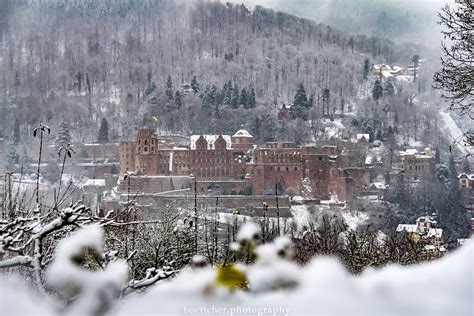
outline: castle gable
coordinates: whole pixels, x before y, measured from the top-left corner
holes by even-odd
[[[215,148],[216,142],[220,136],[226,143],[225,149],[231,149],[231,137],[228,135],[192,135],[190,140],[191,140],[190,148],[193,150],[204,150],[202,149],[214,150]],[[197,145],[198,141],[201,137],[207,142],[206,147],[202,148],[197,148]]]

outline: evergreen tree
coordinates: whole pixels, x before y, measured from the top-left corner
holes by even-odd
[[[149,96],[150,95],[155,91],[157,87],[155,82],[153,80],[147,87],[144,92],[145,96]]]
[[[191,82],[191,89],[192,89],[194,93],[199,93],[200,90],[199,85],[197,81],[197,80],[196,76],[193,76],[193,78]]]
[[[22,154],[21,154],[19,159],[20,171],[24,172],[22,173],[24,174],[28,174],[32,173],[32,169],[30,165],[30,160],[26,151],[26,149],[24,149]]]
[[[469,174],[471,171],[469,161],[467,157],[466,156],[463,162],[463,172],[467,174]]]
[[[99,130],[98,141],[100,143],[105,143],[109,142],[109,131],[108,122],[106,118],[102,118],[100,126]]]
[[[208,109],[211,108],[212,104],[211,93],[211,89],[209,85],[207,85],[204,91],[201,95],[202,102],[202,106],[204,109]]]
[[[452,153],[449,158],[449,164],[448,166],[450,171],[451,177],[451,178],[454,182],[456,180],[458,175],[454,158],[454,156]]]
[[[364,61],[363,75],[363,79],[366,80],[368,79],[368,77],[370,70],[370,62],[368,58],[367,57]]]
[[[20,132],[20,123],[18,118],[17,118],[14,123],[13,134],[13,140],[14,144],[19,144],[21,139]]]
[[[240,102],[239,100],[240,105],[241,105],[245,108],[247,109],[248,108],[247,105],[248,99],[247,90],[244,88],[243,88],[240,94]]]
[[[326,87],[323,91],[322,99],[323,103],[323,114],[329,115],[330,96],[330,90],[327,88]]]
[[[308,100],[308,108],[312,108],[314,104],[314,96],[315,95],[311,94],[309,99]]]
[[[381,84],[380,80],[376,80],[373,88],[372,95],[374,100],[378,102],[378,101],[383,95],[383,88]]]
[[[253,88],[251,88],[251,90],[247,100],[247,106],[250,108],[255,108],[256,106],[256,100],[255,89]]]
[[[20,160],[20,158],[18,154],[13,146],[10,146],[10,149],[7,155],[6,160],[6,167],[9,171],[16,172],[18,171],[18,167],[16,166],[19,164]]]
[[[394,94],[395,92],[395,88],[393,83],[392,80],[388,80],[385,86],[384,93],[385,95],[389,95],[389,96]]]
[[[158,97],[154,96],[152,96],[149,101],[150,105],[154,106],[158,105],[159,101]]]
[[[305,107],[299,106],[292,106],[291,109],[291,113],[294,119],[295,118],[299,118],[303,120],[307,120],[308,115],[308,111]]]
[[[225,83],[222,91],[223,99],[223,105],[227,107],[231,107],[233,91],[232,83],[230,81]]]
[[[442,183],[445,183],[450,177],[450,172],[448,167],[444,164],[436,164],[435,171],[436,178]]]
[[[436,164],[440,164],[441,162],[440,158],[440,154],[438,148],[436,148],[435,151],[435,162]]]
[[[174,101],[175,108],[176,110],[180,110],[182,106],[182,99],[181,95],[179,91],[176,91]]]
[[[237,85],[235,85],[232,91],[231,104],[230,104],[233,109],[237,109],[239,106],[240,98],[239,89]]]
[[[210,103],[215,107],[217,107],[218,106],[220,102],[219,101],[219,95],[217,86],[214,84],[213,84],[210,91],[210,97],[209,95]]]
[[[173,85],[172,80],[170,76],[168,76],[167,79],[165,89],[165,93],[168,98],[168,100],[172,100],[173,98]]]
[[[441,228],[443,228],[443,234],[445,241],[449,243],[456,242],[457,239],[462,238],[467,238],[470,230],[470,217],[465,209],[463,205],[463,197],[461,191],[457,182],[453,182],[450,186],[448,193],[440,199],[438,209],[437,207],[438,215],[438,221]]]
[[[305,89],[302,83],[301,82],[298,86],[297,91],[295,95],[293,104],[295,107],[299,107],[308,108],[308,100]]]
[[[66,122],[62,121],[59,126],[58,132],[57,132],[55,140],[57,144],[66,144],[71,143],[71,138],[68,125]]]
[[[418,79],[417,78],[417,69],[419,65],[420,56],[416,54],[412,58],[413,65],[414,67],[413,72],[414,70],[414,80]]]

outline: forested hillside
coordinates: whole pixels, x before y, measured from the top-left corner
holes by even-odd
[[[66,1],[9,1],[9,20],[3,22],[0,50],[0,70],[1,134],[10,138],[14,129],[19,130],[19,138],[25,138],[32,131],[31,127],[41,119],[56,127],[63,121],[68,122],[77,141],[96,141],[100,120],[105,117],[109,121],[111,139],[130,135],[137,126],[153,124],[168,132],[233,132],[243,123],[263,140],[272,138],[273,119],[276,115],[275,105],[292,102],[298,86],[302,82],[316,114],[330,113],[355,96],[358,87],[363,78],[364,60],[368,58],[381,62],[393,62],[410,59],[413,54],[407,47],[399,47],[386,40],[345,34],[328,26],[257,6],[252,12],[243,5],[201,2],[189,3],[160,0],[138,1]],[[322,108],[323,91],[329,94],[326,111]]]

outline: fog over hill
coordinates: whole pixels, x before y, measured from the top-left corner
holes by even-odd
[[[97,1],[75,2],[51,0],[37,1],[9,2],[12,13],[2,29],[1,58],[0,99],[6,112],[2,115],[0,133],[9,136],[16,120],[23,139],[32,132],[30,126],[41,119],[57,127],[61,121],[71,122],[74,138],[89,141],[95,140],[100,119],[105,116],[110,120],[112,138],[128,135],[139,126],[152,124],[151,117],[160,116],[160,128],[174,132],[230,132],[245,124],[254,134],[269,133],[261,139],[273,139],[274,133],[271,121],[268,128],[261,126],[270,112],[264,106],[292,102],[299,82],[303,84],[308,96],[319,102],[326,88],[331,95],[328,106],[334,108],[350,101],[355,95],[362,78],[364,59],[389,63],[408,63],[411,57],[420,50],[414,46],[399,46],[388,40],[359,34],[348,34],[333,27],[261,7],[250,10],[246,6],[209,2],[190,2],[154,0],[136,2],[124,1]],[[191,84],[194,78],[195,87],[193,94],[183,90],[183,84]]]
[[[363,0],[295,0],[290,1],[280,0],[245,0],[236,2],[242,2],[250,6],[259,5],[272,8],[331,25],[347,32],[360,33],[376,36],[386,37],[402,41],[409,41],[420,42],[435,47],[439,46],[440,39],[437,13],[442,6],[447,3],[454,3],[450,0]]]

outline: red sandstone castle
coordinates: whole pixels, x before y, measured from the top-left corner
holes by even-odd
[[[154,129],[145,128],[138,131],[137,141],[126,141],[121,143],[119,148],[121,173],[134,172],[138,175],[151,176],[186,176],[193,175],[200,184],[205,183],[235,184],[237,188],[234,194],[239,194],[245,189],[255,195],[272,193],[277,187],[280,193],[301,194],[303,190],[312,197],[322,199],[336,197],[340,200],[346,200],[355,187],[354,182],[359,183],[367,176],[367,169],[353,168],[346,168],[349,159],[337,146],[310,147],[297,147],[292,143],[268,143],[263,147],[256,146],[253,142],[253,137],[243,128],[233,135],[195,135],[190,137],[190,144],[179,146],[172,139],[156,135]],[[304,178],[310,187],[301,185]]]

